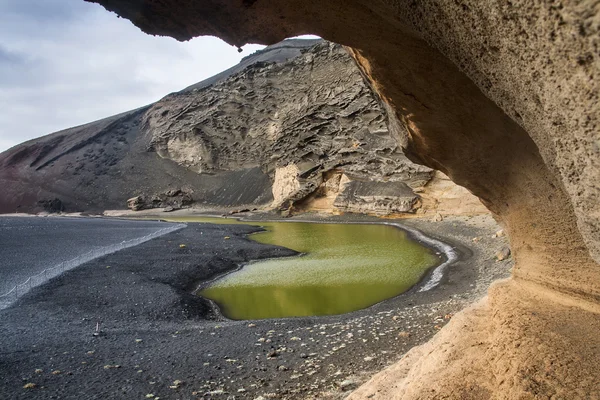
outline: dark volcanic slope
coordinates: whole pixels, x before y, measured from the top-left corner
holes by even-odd
[[[407,160],[387,128],[387,117],[378,98],[367,84],[355,63],[341,46],[320,40],[287,40],[246,57],[239,65],[142,108],[26,142],[0,154],[0,213],[42,211],[41,202],[59,198],[67,211],[96,211],[126,207],[127,198],[141,195],[149,200],[170,190],[184,189],[196,204],[221,207],[253,206],[282,204],[289,199],[297,200],[316,190],[323,180],[322,173],[333,170],[347,174],[353,179],[405,181],[411,187],[420,186],[430,178],[430,170],[413,164]],[[290,165],[297,174],[280,180],[277,173]],[[274,187],[279,189],[274,203]]]
[[[196,197],[206,197],[207,202],[230,205],[269,202],[271,198],[269,178],[259,170],[251,168],[247,170],[200,176],[177,164],[159,157],[154,152],[148,151],[149,143],[143,136],[142,117],[151,106],[147,106],[80,126],[68,129],[22,143],[0,154],[0,212],[39,211],[38,201],[59,198],[69,210],[100,210],[110,208],[124,208],[126,199],[135,194],[160,192],[172,188],[190,187],[200,192]],[[241,63],[215,76],[184,89],[181,93],[212,85],[231,76],[258,62],[265,63],[282,62],[299,54],[301,50],[316,44],[321,40],[290,40],[280,44],[276,44],[243,59]],[[253,182],[253,190],[246,185],[244,193],[239,193],[240,182]]]

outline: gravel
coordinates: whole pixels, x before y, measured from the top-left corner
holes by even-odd
[[[33,290],[12,307],[0,312],[0,376],[0,398],[121,399],[149,398],[178,399],[212,398],[223,399],[262,399],[342,398],[379,370],[399,359],[409,349],[428,340],[451,319],[453,314],[484,295],[492,280],[508,276],[512,264],[510,260],[496,261],[494,253],[507,245],[505,237],[491,237],[499,229],[490,216],[480,217],[446,217],[442,223],[413,219],[402,222],[453,245],[460,254],[459,260],[448,268],[439,286],[430,291],[419,292],[417,287],[404,294],[357,312],[336,316],[248,321],[234,321],[223,319],[211,304],[191,293],[198,284],[234,269],[251,259],[293,255],[293,251],[250,241],[244,236],[258,228],[242,225],[188,224],[187,228],[89,262]]]

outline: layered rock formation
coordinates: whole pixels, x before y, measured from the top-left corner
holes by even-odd
[[[93,0],[131,20],[147,33],[173,36],[181,40],[204,34],[216,35],[236,46],[247,42],[272,43],[297,34],[311,33],[351,47],[356,60],[396,117],[394,131],[410,159],[439,170],[479,197],[506,226],[516,263],[513,279],[495,287],[486,301],[448,325],[429,346],[413,352],[392,374],[360,392],[357,397],[372,397],[387,393],[383,398],[509,398],[592,397],[600,391],[597,371],[600,367],[600,339],[596,333],[600,324],[600,196],[598,77],[600,71],[600,6],[597,1],[563,2],[519,1],[368,1],[232,0],[182,1]]]
[[[147,107],[83,126],[60,132],[22,144],[0,155],[0,181],[7,189],[0,197],[0,211],[6,212],[39,210],[52,199],[60,199],[64,211],[89,211],[124,207],[128,198],[132,210],[152,208],[178,208],[195,204],[215,208],[272,208],[288,210],[298,203],[311,209],[311,199],[317,197],[331,170],[344,175],[343,185],[335,188],[342,196],[322,211],[368,212],[378,214],[413,212],[422,206],[412,189],[422,189],[433,175],[432,169],[414,164],[408,160],[388,130],[386,113],[379,99],[364,80],[358,67],[341,46],[320,40],[288,40],[247,57],[237,66],[214,77],[172,94]],[[380,186],[377,181],[393,181],[395,186]],[[185,193],[185,196],[172,196],[168,193]]]
[[[272,206],[286,208],[310,195],[323,183],[323,173],[338,169],[354,180],[373,181],[401,181],[414,188],[422,186],[431,179],[431,169],[411,163],[403,154],[387,128],[387,116],[379,100],[365,82],[347,52],[338,45],[319,41],[290,40],[278,45],[277,49],[296,48],[295,56],[280,62],[260,62],[209,86],[195,85],[181,92],[169,95],[151,107],[144,116],[145,133],[149,139],[151,148],[159,155],[200,174],[257,168],[272,177],[274,196]],[[299,49],[312,43],[310,50],[300,53]],[[388,189],[390,200],[395,201],[395,195]],[[258,53],[275,52],[274,47]],[[402,211],[411,212],[414,208],[408,207]],[[384,212],[386,205],[378,211]]]

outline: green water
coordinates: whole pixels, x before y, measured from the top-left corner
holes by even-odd
[[[405,232],[393,226],[360,224],[329,224],[294,222],[244,222],[214,218],[183,218],[172,220],[193,222],[239,223],[264,226],[268,231],[251,235],[250,238],[258,242],[283,246],[305,254],[300,256],[252,262],[238,271],[225,276],[198,293],[216,302],[225,316],[235,320],[340,314],[361,309],[397,295],[409,289],[421,279],[428,269],[439,263],[439,259],[432,251],[409,238]]]

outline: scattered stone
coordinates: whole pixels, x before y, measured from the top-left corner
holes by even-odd
[[[141,195],[130,198],[127,201],[127,207],[133,211],[139,211],[145,209],[154,209],[161,208],[163,211],[168,212],[187,207],[193,203],[193,199],[191,194],[189,191],[182,189],[171,189],[166,191],[147,196],[148,195]]]
[[[368,361],[367,362],[371,361],[376,357],[368,356],[366,357],[364,357],[364,361]]]
[[[403,331],[398,334],[398,337],[405,338],[409,338],[410,336],[410,332],[404,331]]]
[[[103,369],[104,368],[106,370],[112,369],[116,369],[121,368],[121,366],[117,364],[113,365],[104,365]]]
[[[136,344],[137,343],[140,343],[144,341],[141,339],[135,339]]]
[[[356,384],[356,382],[350,379],[346,379],[339,384],[341,390],[344,391],[348,390],[355,386]]]
[[[172,389],[179,389],[179,388],[184,382],[180,380],[175,380],[169,388]]]
[[[443,216],[439,213],[436,213],[434,217],[433,217],[431,221],[434,222],[440,222],[444,220]]]
[[[32,389],[37,387],[38,386],[34,383],[29,382],[31,383],[27,383],[22,387],[25,389]]]
[[[180,243],[179,248],[183,248],[181,249],[186,248],[186,245],[185,244],[181,244]]]
[[[35,369],[34,373],[35,372],[37,374],[39,374],[43,372],[43,370],[41,369]]]
[[[510,257],[511,253],[510,247],[509,249],[507,246],[496,252],[496,258],[498,261],[502,261],[507,259]]]
[[[63,212],[65,211],[65,207],[61,200],[59,198],[55,198],[53,199],[47,199],[38,201],[38,205],[42,207],[46,212],[51,213],[58,213]]]
[[[248,324],[248,327],[252,328],[250,327],[254,327],[257,325],[253,323],[249,323],[251,324]]]
[[[55,370],[51,372],[53,376],[54,375],[57,375],[61,374],[61,371],[59,370]]]

